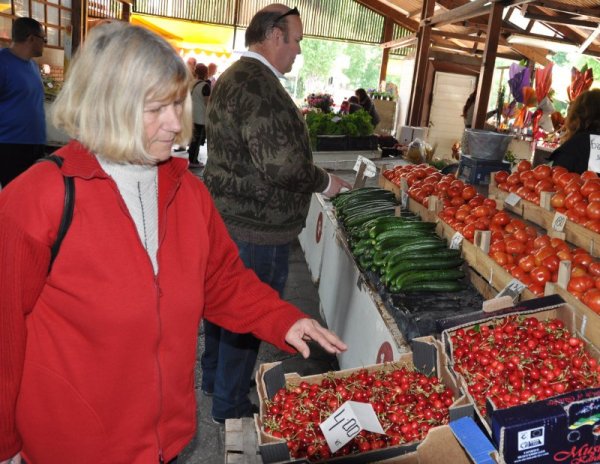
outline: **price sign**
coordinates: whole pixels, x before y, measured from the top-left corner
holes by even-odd
[[[511,296],[514,302],[521,294],[526,287],[527,286],[517,279],[512,279],[503,290],[498,293],[495,298],[499,298],[503,296]]]
[[[320,426],[332,454],[342,447],[358,434],[363,429],[376,433],[385,433],[371,404],[352,401],[347,401],[339,408],[328,417]]]
[[[364,176],[369,177],[375,177],[377,173],[377,168],[374,162],[365,157],[359,155],[353,169],[354,171],[358,172],[358,171],[362,162],[365,164]]]
[[[562,213],[556,212],[552,222],[552,228],[554,231],[561,232],[563,231],[567,221],[567,216],[563,214]]]
[[[517,205],[521,199],[518,195],[514,193],[510,193],[504,200],[505,203],[513,207]]]
[[[450,243],[449,248],[452,249],[460,249],[462,242],[464,238],[460,232],[456,232],[453,236]]]
[[[407,191],[403,190],[401,192],[401,204],[403,209],[406,209],[408,206],[408,200],[409,196]]]

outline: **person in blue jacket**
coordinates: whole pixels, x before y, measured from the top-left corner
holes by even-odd
[[[39,67],[32,58],[42,56],[46,39],[43,27],[37,20],[22,16],[14,21],[12,31],[12,42],[10,47],[0,50],[0,186],[5,187],[9,182],[27,169],[39,158],[43,156],[46,139],[46,130],[44,108],[44,90]]]

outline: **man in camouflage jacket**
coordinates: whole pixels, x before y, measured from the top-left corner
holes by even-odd
[[[259,11],[252,20],[246,32],[246,44],[250,50],[221,75],[211,95],[207,117],[208,160],[204,174],[205,181],[246,265],[254,269],[260,279],[282,294],[287,279],[289,246],[303,228],[312,193],[321,192],[329,196],[337,194],[342,187],[350,187],[345,181],[314,165],[305,121],[299,110],[278,79],[291,69],[296,56],[300,53],[302,26],[298,10],[281,4],[272,4]],[[212,417],[220,423],[226,418],[249,416],[253,410],[248,394],[259,343],[251,334],[232,334],[207,321],[205,325],[206,349],[202,359],[203,376],[202,389],[207,394],[214,394]]]

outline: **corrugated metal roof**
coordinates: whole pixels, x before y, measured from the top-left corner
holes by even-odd
[[[355,2],[347,0],[295,0],[290,7],[297,6],[301,13],[304,27],[304,35],[308,37],[328,38],[346,41],[375,44],[379,44],[382,39],[384,17]],[[255,13],[274,1],[272,0],[239,0],[239,15],[236,22],[235,13],[236,0],[205,0],[201,2],[197,0],[137,0],[133,9],[135,13],[155,15],[223,25],[246,27]],[[409,33],[404,28],[395,27],[404,31],[398,33]]]

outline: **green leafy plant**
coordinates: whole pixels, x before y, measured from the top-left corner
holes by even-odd
[[[365,110],[360,110],[351,114],[345,115],[337,115],[330,113],[315,112],[311,111],[306,114],[306,121],[308,126],[311,144],[315,148],[318,135],[343,135],[355,137],[372,135],[374,128],[372,124],[370,115]]]

